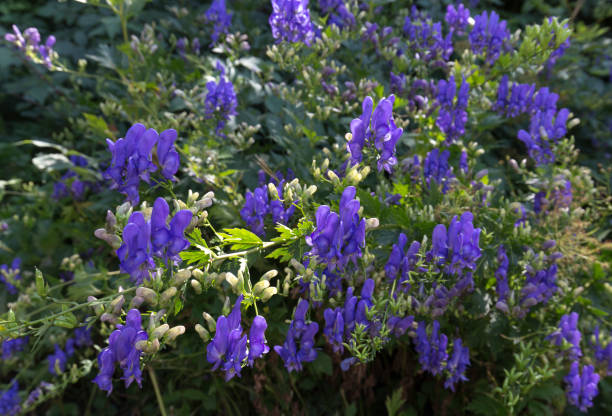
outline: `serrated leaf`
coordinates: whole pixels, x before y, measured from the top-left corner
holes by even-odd
[[[223,244],[230,244],[231,250],[243,250],[255,247],[259,247],[263,246],[263,241],[255,234],[248,230],[239,228],[235,228],[231,229],[224,229],[225,233],[218,233],[223,239]]]

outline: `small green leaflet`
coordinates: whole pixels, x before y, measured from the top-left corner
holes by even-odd
[[[237,228],[231,229],[224,229],[225,233],[218,233],[224,239],[222,243],[231,245],[231,250],[244,250],[249,249],[255,247],[262,247],[264,243],[259,237],[250,231],[245,229]]]

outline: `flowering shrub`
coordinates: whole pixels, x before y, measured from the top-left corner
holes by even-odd
[[[15,13],[1,50],[14,79],[29,80],[50,94],[34,100],[31,91],[15,98],[10,138],[0,149],[7,161],[0,184],[0,338],[2,347],[0,414],[52,413],[59,402],[68,414],[149,412],[165,414],[313,413],[466,414],[608,414],[612,404],[612,287],[609,282],[610,244],[610,168],[596,164],[608,155],[591,156],[589,140],[604,137],[603,117],[612,117],[610,103],[578,103],[566,78],[600,77],[602,95],[611,93],[610,81],[582,66],[588,54],[612,52],[592,51],[595,34],[563,17],[540,16],[526,25],[484,5],[452,4],[427,10],[391,2],[276,0],[266,3],[215,0],[207,5],[171,6],[111,0],[61,4],[73,26],[41,40],[46,27],[19,29],[27,19]],[[87,34],[78,26],[102,18],[106,28]],[[37,10],[51,20],[55,12]]]

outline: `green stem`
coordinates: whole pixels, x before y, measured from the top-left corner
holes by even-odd
[[[158,403],[158,405],[160,412],[162,416],[167,416],[167,413],[164,406],[163,399],[161,394],[156,376],[153,367],[149,365],[147,367],[151,378]]]
[[[250,249],[237,252],[222,254],[224,255],[215,256],[212,260],[213,263],[218,262],[216,261],[224,260],[229,258],[242,257],[255,252],[269,248],[279,244],[286,241],[278,241],[274,242],[263,242],[261,246],[255,247]]]

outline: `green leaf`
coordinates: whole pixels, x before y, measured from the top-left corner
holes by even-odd
[[[32,159],[32,163],[39,169],[45,171],[51,171],[58,170],[66,168],[70,168],[72,164],[67,157],[62,154],[54,153],[56,154],[46,154],[37,156]]]
[[[250,231],[245,229],[237,228],[231,229],[224,229],[225,233],[218,233],[224,239],[223,244],[230,244],[232,250],[243,250],[255,247],[259,247],[263,246],[263,241],[256,235]]]

